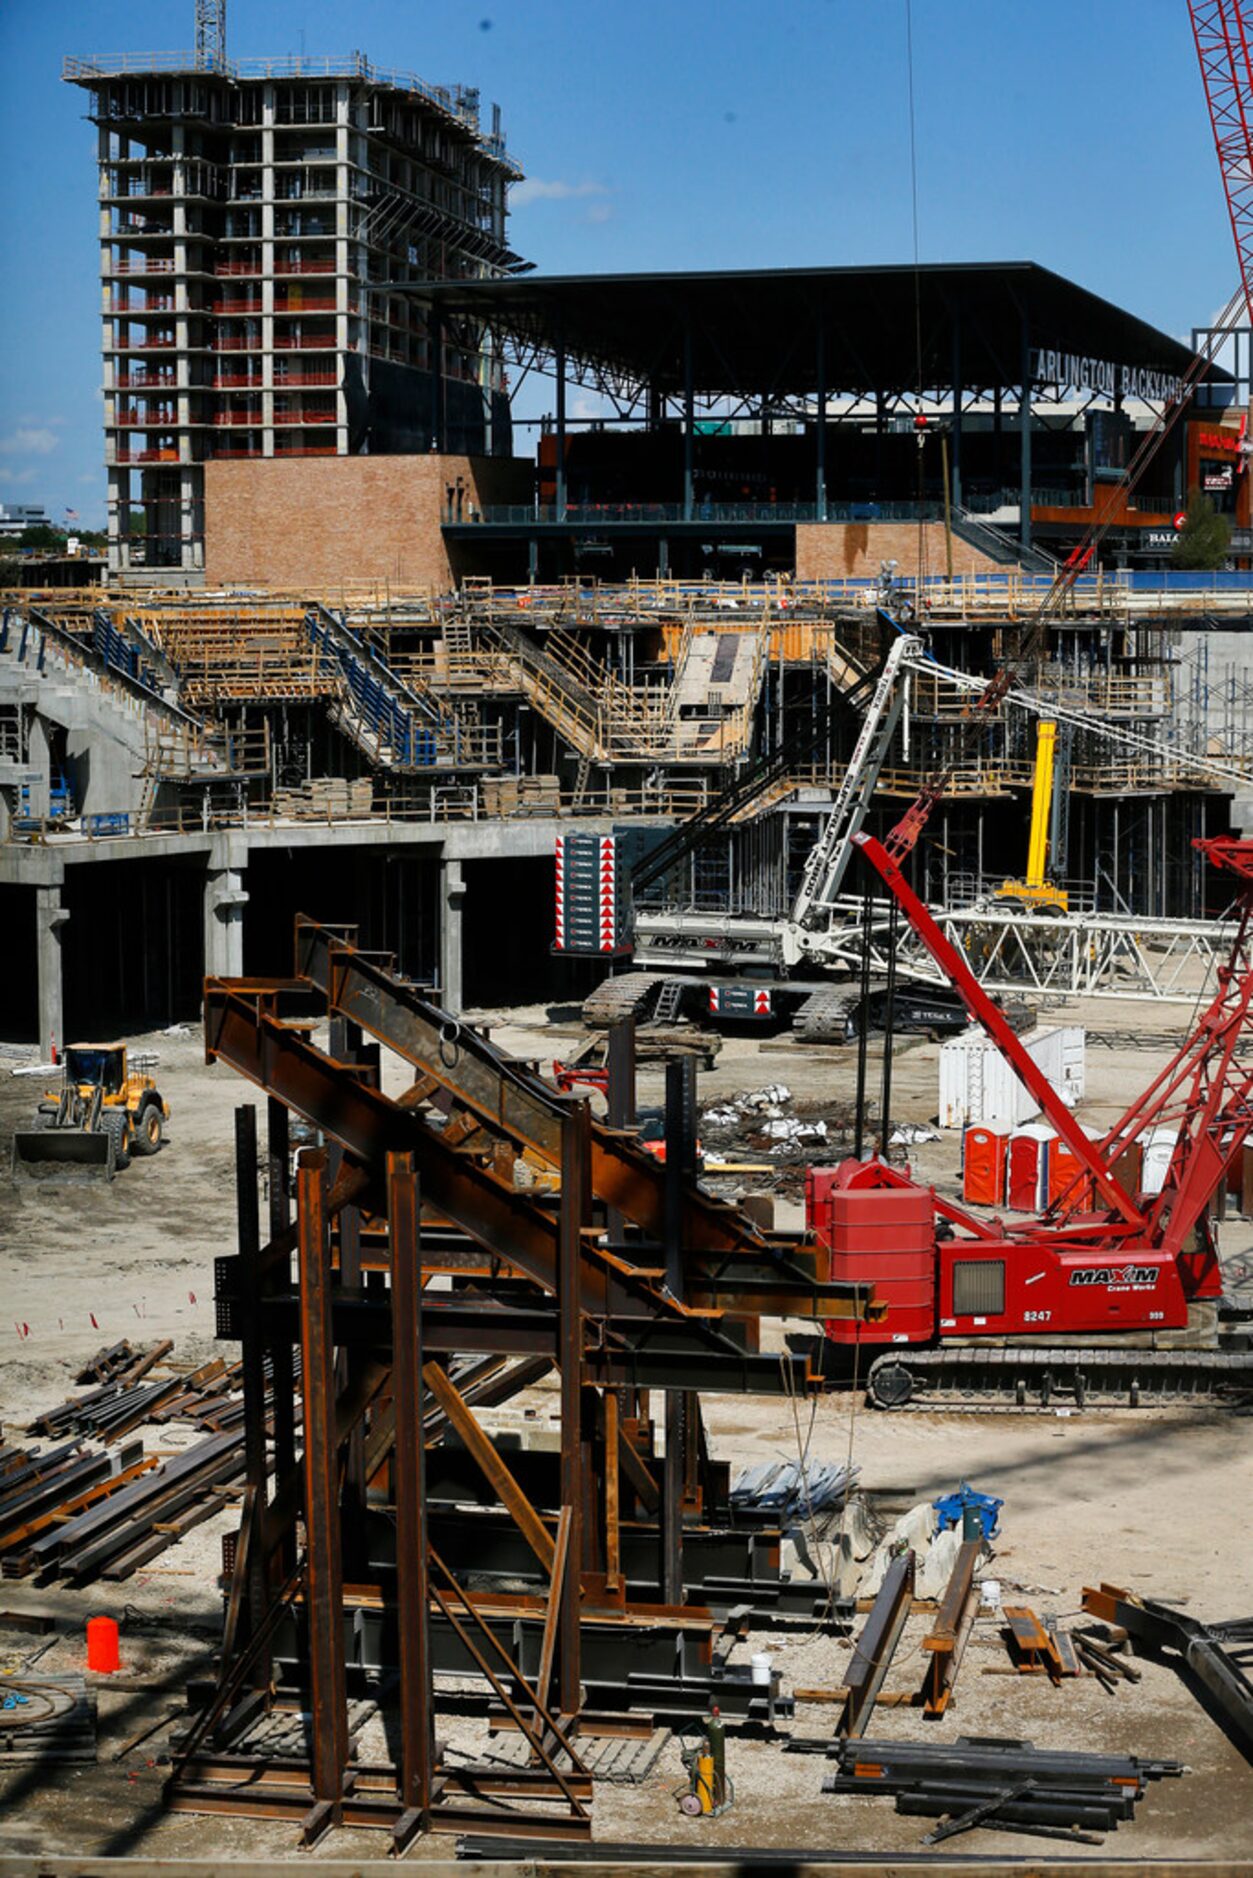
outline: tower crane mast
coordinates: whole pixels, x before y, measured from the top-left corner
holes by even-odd
[[[226,64],[226,22],[227,0],[195,0],[195,48],[196,66],[198,70],[221,70]]]

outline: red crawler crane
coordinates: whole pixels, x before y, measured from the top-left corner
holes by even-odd
[[[1253,1390],[1253,1355],[1246,1326],[1220,1314],[1222,1280],[1207,1212],[1253,1128],[1253,1040],[1246,1022],[1253,993],[1253,842],[1221,837],[1196,844],[1237,882],[1237,929],[1213,999],[1169,1064],[1100,1142],[1089,1139],[916,894],[885,844],[863,834],[856,843],[897,901],[918,938],[1032,1094],[1080,1168],[1075,1180],[1042,1216],[1021,1223],[982,1218],[936,1196],[929,1307],[858,1329],[859,1342],[892,1344],[869,1369],[871,1398],[884,1407],[957,1396],[1048,1400],[1055,1393],[1136,1402],[1143,1397],[1214,1396]],[[910,1187],[904,1176],[880,1162],[846,1163],[835,1183],[852,1197],[831,1213],[842,1220],[843,1245],[832,1227],[833,1259],[876,1241],[876,1193]],[[1163,1191],[1154,1197],[1128,1192],[1114,1168],[1149,1127],[1166,1124],[1177,1132]],[[855,1276],[875,1282],[877,1275],[863,1252]]]
[[[1253,1039],[1246,1036],[1253,985],[1253,842],[1223,837],[1195,844],[1237,881],[1237,931],[1214,998],[1170,1063],[1099,1143],[1089,1140],[900,871],[946,787],[947,770],[926,787],[882,842],[858,835],[857,843],[968,1010],[1015,1069],[1081,1170],[1043,1215],[1023,1224],[988,1222],[936,1198],[930,1310],[917,1306],[857,1335],[895,1345],[870,1367],[870,1396],[885,1408],[937,1396],[1049,1397],[1056,1390],[1137,1402],[1142,1394],[1202,1396],[1253,1389],[1250,1327],[1232,1307],[1221,1312],[1222,1282],[1208,1213],[1253,1126]],[[1253,57],[1239,0],[1189,0],[1189,9],[1243,284],[1219,322],[1224,329],[1242,299],[1253,318]],[[1176,1129],[1172,1157],[1162,1190],[1153,1197],[1127,1192],[1114,1169],[1149,1128],[1165,1124]],[[1052,609],[1103,534],[1108,503],[1041,609],[1023,645],[1024,656],[1040,649]],[[1116,496],[1135,481],[1183,408],[1208,359],[1197,357],[1179,396],[1142,442]],[[874,1162],[841,1169],[842,1185],[863,1194],[861,1224],[872,1223],[875,1191],[909,1185],[890,1166]],[[873,1260],[858,1252],[847,1200],[841,1211],[847,1273],[874,1279]],[[971,725],[1005,694],[1012,676],[1001,671],[968,710]],[[833,1263],[842,1258],[831,1208]]]
[[[1240,0],[1189,0],[1189,12],[1234,238],[1246,306],[1253,311],[1253,72],[1249,41]]]

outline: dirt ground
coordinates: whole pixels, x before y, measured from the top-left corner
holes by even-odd
[[[1111,1581],[1216,1620],[1253,1612],[1249,1537],[1253,1468],[1250,1416],[1230,1409],[877,1415],[839,1395],[819,1403],[810,1454],[817,1460],[855,1460],[865,1487],[928,1501],[965,1479],[1005,1500],[992,1571],[1039,1612],[1076,1613],[1083,1585]],[[162,1154],[127,1168],[112,1185],[8,1184],[9,1131],[25,1124],[41,1089],[0,1063],[0,1417],[5,1442],[23,1441],[26,1421],[70,1393],[74,1368],[108,1342],[172,1337],[182,1361],[224,1353],[214,1341],[212,1258],[233,1248],[232,1109],[257,1096],[227,1069],[206,1067],[197,1033],[143,1038],[160,1056],[158,1080],[174,1111]],[[0,1849],[11,1853],[236,1858],[289,1856],[295,1848],[291,1825],[162,1813],[165,1729],[117,1757],[141,1726],[179,1708],[185,1680],[208,1669],[221,1622],[220,1541],[238,1517],[229,1507],[126,1582],[78,1591],[5,1581],[0,1608],[55,1613],[61,1634],[34,1674],[81,1670],[85,1617],[107,1611],[122,1620],[122,1672],[98,1685],[101,1751],[97,1766],[28,1766],[0,1773]],[[906,1709],[880,1708],[871,1732],[951,1742],[961,1733],[1027,1737],[1038,1744],[1171,1757],[1191,1768],[1182,1780],[1158,1783],[1104,1851],[1124,1857],[1239,1857],[1253,1841],[1253,1770],[1172,1665],[1145,1659],[1142,1681],[1107,1695],[1091,1677],[1053,1687],[1045,1679],[981,1674],[1008,1661],[994,1618],[979,1619],[948,1716],[930,1725]],[[888,1802],[823,1796],[825,1760],[731,1737],[727,1755],[738,1803],[723,1820],[692,1823],[679,1816],[672,1795],[683,1774],[674,1743],[641,1787],[599,1786],[593,1812],[595,1837],[722,1847],[747,1844],[901,1850],[918,1847],[928,1822],[898,1818]],[[1076,1003],[1047,1017],[1137,1035],[1150,1047],[1089,1045],[1085,1122],[1110,1122],[1162,1064],[1186,1012]],[[779,1081],[804,1105],[845,1102],[852,1093],[852,1054],[733,1038],[699,1084],[702,1105]],[[796,1429],[786,1400],[705,1397],[712,1449],[736,1464],[796,1456]],[[789,1689],[839,1686],[851,1645],[792,1631],[751,1637],[734,1658],[769,1649]],[[487,1014],[498,1041],[544,1061],[573,1048],[577,1029],[536,1009]],[[937,1108],[937,1045],[922,1042],[895,1061],[893,1109],[897,1120],[929,1122]],[[949,1133],[915,1151],[918,1175],[956,1193],[958,1137]],[[888,1679],[894,1690],[921,1682],[923,1619],[912,1619]],[[39,1639],[0,1624],[0,1676],[19,1674]],[[952,1849],[1018,1855],[1055,1847],[981,1830]],[[338,1832],[321,1844],[328,1858],[366,1859],[381,1852],[377,1834]],[[830,1706],[803,1705],[785,1732],[829,1736],[836,1717]],[[1253,1250],[1253,1223],[1230,1219],[1220,1230],[1224,1258]],[[184,1445],[186,1430],[147,1429],[149,1450]],[[450,1840],[432,1835],[413,1856],[448,1856]],[[400,1064],[386,1060],[385,1086],[398,1092],[408,1081]],[[661,1076],[642,1073],[641,1100],[660,1101]],[[449,1738],[470,1743],[463,1723],[452,1723]],[[550,1409],[553,1394],[539,1389],[534,1406]]]

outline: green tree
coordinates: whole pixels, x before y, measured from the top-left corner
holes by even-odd
[[[1224,567],[1230,550],[1231,530],[1227,518],[1217,512],[1211,499],[1195,488],[1189,495],[1184,526],[1178,533],[1172,552],[1172,562],[1176,568],[1194,570],[1214,570]]]
[[[18,539],[18,544],[21,548],[28,549],[63,552],[66,538],[64,532],[46,524],[37,524],[24,529]]]

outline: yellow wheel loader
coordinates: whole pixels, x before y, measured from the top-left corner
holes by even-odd
[[[61,1167],[103,1173],[109,1180],[132,1156],[155,1154],[160,1149],[169,1109],[149,1072],[157,1063],[154,1055],[128,1056],[125,1044],[68,1046],[65,1052],[61,1089],[47,1092],[40,1103],[34,1129],[16,1132],[13,1142],[13,1168]]]

